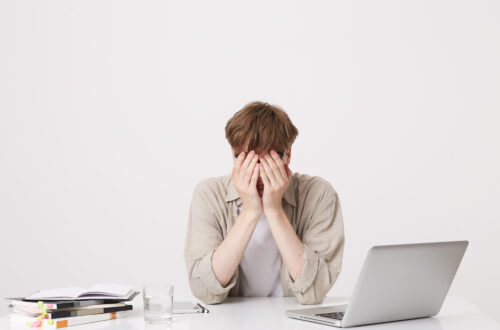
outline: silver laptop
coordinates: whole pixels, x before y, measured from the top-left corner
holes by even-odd
[[[398,245],[376,246],[369,250],[353,293],[348,305],[312,308],[285,311],[288,317],[338,327],[349,327],[370,324],[427,317],[438,314],[468,245],[468,241],[446,242]]]

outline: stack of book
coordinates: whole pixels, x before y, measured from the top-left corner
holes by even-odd
[[[33,328],[59,328],[89,323],[115,319],[124,317],[133,309],[133,305],[125,303],[131,301],[139,292],[125,286],[114,284],[99,284],[88,289],[78,288],[66,288],[46,290],[40,291],[33,295],[23,298],[5,298],[9,305],[10,318],[11,324],[25,324]]]

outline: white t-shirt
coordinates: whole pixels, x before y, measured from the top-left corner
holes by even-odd
[[[250,241],[246,249],[240,264],[240,275],[239,296],[251,296],[255,297],[270,296],[283,296],[283,292],[280,279],[280,254],[266,218],[263,213],[258,221]],[[238,216],[241,211],[241,205],[238,209]]]

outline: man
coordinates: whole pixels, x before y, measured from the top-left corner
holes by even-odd
[[[292,172],[289,168],[291,156],[291,147],[298,133],[287,114],[279,107],[260,102],[253,102],[245,106],[230,119],[226,126],[226,137],[230,143],[233,155],[233,174],[204,180],[195,187],[191,206],[184,251],[191,289],[194,295],[205,303],[222,303],[228,296],[295,296],[301,304],[316,304],[322,301],[335,282],[340,272],[344,245],[344,233],[341,206],[336,192],[328,182],[321,178]]]

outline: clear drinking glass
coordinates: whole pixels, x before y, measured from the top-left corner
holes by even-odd
[[[145,322],[153,324],[159,324],[170,323],[172,320],[173,296],[173,286],[168,284],[162,285],[145,285],[143,288],[144,310],[144,316]]]

